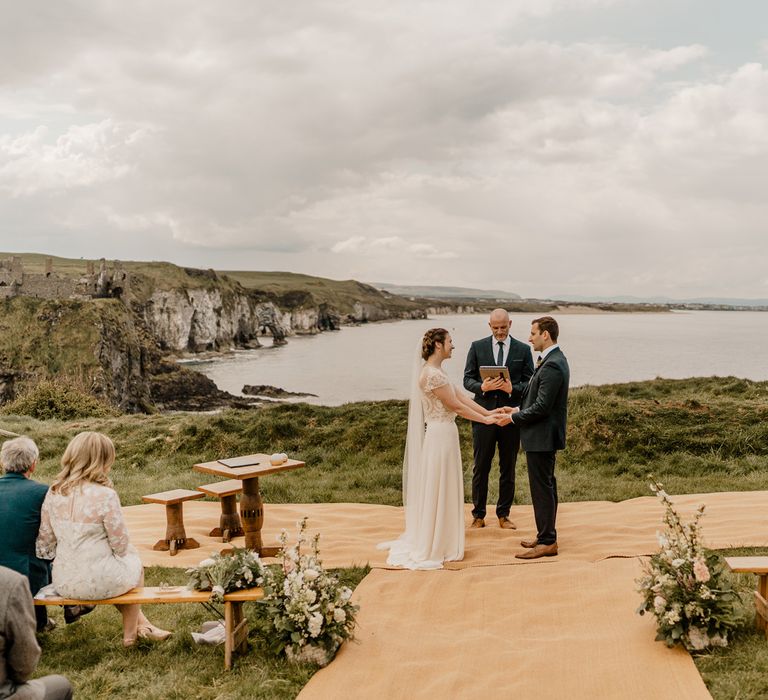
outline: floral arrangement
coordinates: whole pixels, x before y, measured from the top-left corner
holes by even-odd
[[[681,643],[688,651],[702,651],[712,647],[727,646],[729,634],[742,623],[736,607],[740,599],[724,575],[723,565],[717,555],[704,549],[701,540],[699,522],[704,513],[704,505],[699,507],[691,522],[685,523],[681,520],[667,494],[659,483],[652,482],[651,488],[665,507],[664,523],[667,531],[657,534],[660,549],[644,566],[644,576],[636,581],[644,601],[636,611],[641,615],[647,612],[654,614],[657,621],[657,641],[665,641],[668,647]]]
[[[211,601],[222,603],[224,594],[233,591],[262,585],[262,580],[264,568],[257,554],[251,550],[235,548],[231,553],[223,554],[216,554],[200,562],[198,566],[189,568],[186,572],[189,576],[188,588],[196,590],[212,590]]]
[[[337,577],[324,569],[319,556],[319,534],[312,539],[310,554],[302,552],[302,545],[306,543],[307,517],[298,523],[297,543],[289,547],[287,532],[283,530],[279,539],[281,547],[278,556],[280,566],[265,568],[263,574],[265,597],[258,606],[262,608],[261,623],[266,641],[275,654],[284,653],[291,661],[312,663],[323,666],[330,662],[342,642],[353,637],[355,617],[359,607],[351,602],[352,590],[340,584]]]

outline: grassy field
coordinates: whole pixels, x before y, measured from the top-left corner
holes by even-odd
[[[192,488],[208,479],[190,470],[193,463],[256,451],[282,451],[307,462],[307,468],[262,482],[266,502],[365,502],[400,504],[401,463],[406,421],[406,403],[391,401],[323,407],[300,404],[276,406],[256,411],[227,411],[215,414],[172,414],[85,419],[73,422],[39,421],[21,416],[0,416],[0,428],[31,435],[41,447],[40,478],[49,482],[58,469],[58,460],[71,436],[87,428],[109,434],[117,445],[118,459],[111,475],[125,505],[139,503],[143,493],[181,487]],[[716,379],[667,380],[575,389],[572,393],[567,450],[558,457],[558,484],[561,500],[619,500],[649,494],[647,476],[651,472],[672,493],[768,489],[768,382]],[[45,639],[45,670],[64,669],[75,679],[80,697],[215,698],[293,698],[312,672],[265,659],[257,650],[230,675],[221,672],[221,650],[194,647],[187,634],[177,634],[169,644],[123,651],[120,647],[120,625],[116,612],[99,608],[83,623],[55,632]],[[698,657],[696,662],[715,699],[768,697],[768,644],[747,626],[731,648]],[[155,622],[185,632],[203,621],[201,610],[159,606],[149,612]],[[471,440],[468,423],[459,420],[467,487],[471,473]],[[184,581],[183,573],[172,570],[150,570],[147,581]],[[523,458],[518,466],[518,503],[529,502]],[[355,569],[343,573],[354,583],[365,573]],[[749,577],[741,577],[742,587],[754,587]]]

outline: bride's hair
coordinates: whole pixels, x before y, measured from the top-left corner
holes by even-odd
[[[436,343],[444,343],[449,333],[445,328],[434,328],[428,330],[425,334],[422,340],[422,357],[425,361],[434,353]]]
[[[112,483],[106,474],[115,460],[115,446],[109,438],[101,433],[87,431],[80,433],[74,437],[67,447],[61,460],[62,470],[56,477],[50,489],[54,492],[65,495],[82,482],[90,482],[112,487]]]

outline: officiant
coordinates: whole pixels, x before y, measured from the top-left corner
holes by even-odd
[[[466,389],[474,394],[474,401],[490,410],[504,406],[518,407],[525,387],[533,374],[534,369],[530,346],[510,336],[511,323],[508,312],[503,309],[494,309],[489,316],[490,336],[475,341],[471,344],[466,361],[463,384]],[[515,466],[520,443],[519,428],[513,424],[503,426],[472,423],[474,460],[472,481],[473,517],[471,528],[485,528],[486,507],[489,476],[494,456],[498,447],[499,469],[499,494],[496,507],[496,513],[501,529],[512,529],[516,527],[509,517],[515,491]],[[504,366],[510,371],[508,381],[499,377],[482,379],[480,369],[484,366]]]

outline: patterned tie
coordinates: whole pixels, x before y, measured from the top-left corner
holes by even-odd
[[[536,369],[538,369],[541,365],[543,361],[543,357],[544,356],[540,355],[537,357],[536,364]]]
[[[497,342],[499,349],[498,351],[497,366],[503,366],[503,351],[504,349],[502,340]]]

